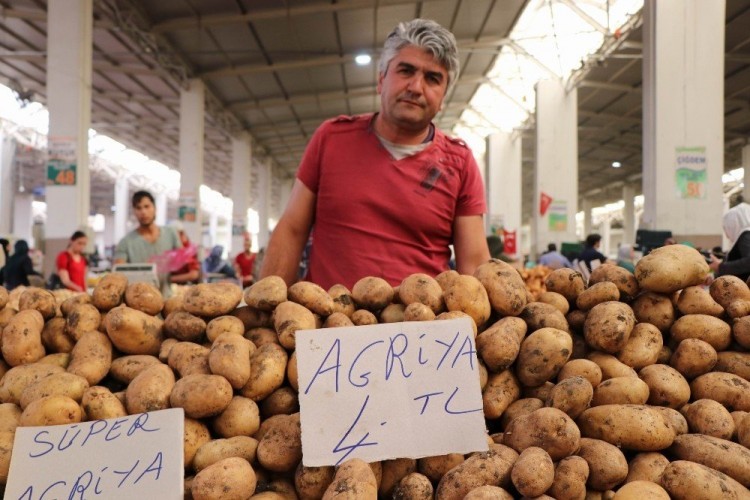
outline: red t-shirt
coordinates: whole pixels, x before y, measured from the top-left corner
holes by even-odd
[[[434,276],[447,269],[453,237],[453,223],[457,216],[480,215],[486,212],[485,194],[479,170],[470,150],[462,141],[449,138],[436,129],[432,143],[418,154],[396,161],[382,145],[371,126],[373,114],[354,116],[344,116],[324,122],[314,134],[304,154],[297,176],[317,197],[313,231],[313,241],[307,278],[326,289],[338,282],[350,288],[364,276],[379,276],[395,286],[410,274],[421,272]]]
[[[64,251],[57,255],[56,266],[59,275],[59,270],[67,270],[71,281],[80,286],[83,291],[87,290],[86,283],[86,271],[87,265],[86,260],[82,255],[76,262],[68,251]]]
[[[236,256],[235,261],[240,268],[242,276],[247,276],[252,275],[253,266],[256,256],[255,254],[251,254],[249,257],[244,251]]]

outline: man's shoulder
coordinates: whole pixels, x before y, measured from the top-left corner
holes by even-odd
[[[368,127],[373,115],[371,112],[367,114],[355,115],[342,115],[326,120],[320,127],[321,131],[326,131],[332,133],[339,133],[364,129]]]
[[[460,151],[464,154],[470,152],[470,148],[464,140],[458,137],[453,137],[442,131],[436,128],[436,135],[444,139],[444,143],[446,147],[453,150]]]

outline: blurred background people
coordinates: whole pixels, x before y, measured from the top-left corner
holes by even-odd
[[[205,279],[208,274],[221,274],[228,278],[235,278],[236,276],[233,267],[222,257],[224,249],[222,245],[215,245],[209,254],[204,260],[202,269]]]
[[[617,265],[633,273],[635,272],[635,262],[634,264],[635,252],[633,246],[629,244],[624,243],[620,245],[618,250]]]
[[[56,259],[56,271],[62,286],[70,290],[81,292],[86,292],[86,282],[87,261],[83,253],[89,240],[83,231],[75,231],[71,237],[67,249],[59,253]]]
[[[723,260],[718,259],[712,252],[709,267],[714,271],[716,276],[729,275],[734,275],[745,281],[750,277],[750,204],[743,202],[729,210],[723,217],[723,229],[730,243],[730,249]]]
[[[0,238],[0,271],[4,267],[10,254],[10,241],[4,238]]]
[[[553,269],[559,269],[564,267],[571,268],[573,267],[572,262],[558,251],[555,243],[549,243],[547,252],[546,252],[540,256],[538,263]]]
[[[251,252],[251,242],[249,235],[245,235],[243,242],[243,251],[236,256],[234,260],[234,266],[236,275],[241,278],[242,286],[245,287],[252,285],[254,281],[253,276],[253,269],[256,257],[256,255]]]
[[[579,257],[579,260],[585,263],[590,272],[592,269],[592,261],[598,261],[598,264],[604,264],[607,260],[606,256],[601,253],[598,249],[601,243],[602,236],[593,232],[592,234],[588,235],[584,244],[584,248]]]
[[[30,286],[29,276],[41,276],[41,274],[34,270],[32,261],[29,255],[29,247],[27,241],[22,239],[17,241],[14,246],[14,252],[8,259],[4,268],[3,278],[6,287],[9,291],[19,286]]]

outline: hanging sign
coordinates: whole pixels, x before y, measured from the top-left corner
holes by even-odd
[[[13,451],[5,493],[5,499],[34,500],[45,498],[105,498],[109,500],[126,500],[137,498],[182,499],[184,472],[183,442],[184,438],[184,410],[177,408],[103,420],[98,420],[69,425],[38,427],[18,427],[15,432]]]
[[[47,185],[73,186],[77,184],[77,158],[76,151],[77,139],[69,137],[48,137]]]
[[[450,320],[396,323],[296,331],[303,456],[304,466],[337,465],[350,458],[359,458],[367,462],[398,458],[416,458],[454,453],[464,454],[488,449],[476,351],[472,326],[469,317]]]
[[[676,187],[677,197],[681,199],[702,199],[706,198],[707,192],[706,186],[708,177],[707,170],[706,147],[676,147]]]
[[[178,202],[178,220],[186,222],[196,222],[197,218],[197,196],[192,192],[184,192],[186,193],[181,193]]]
[[[502,236],[502,229],[504,225],[504,215],[500,214],[490,214],[490,234],[500,236]]]
[[[515,255],[517,252],[517,230],[509,231],[503,229],[504,252],[509,255]]]
[[[553,198],[544,192],[540,192],[540,201],[539,212],[541,216],[545,216],[549,207],[552,202]]]
[[[556,200],[550,204],[549,210],[548,225],[549,231],[562,232],[567,231],[568,218],[567,209],[567,201],[560,200]]]

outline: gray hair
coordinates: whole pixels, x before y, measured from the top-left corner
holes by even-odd
[[[448,73],[448,90],[455,84],[459,71],[459,62],[457,45],[455,37],[451,32],[434,21],[426,19],[415,19],[408,22],[402,22],[398,24],[385,40],[383,52],[379,61],[379,72],[385,74],[391,60],[398,54],[399,50],[408,45],[419,47],[431,52],[436,60],[445,67]]]

